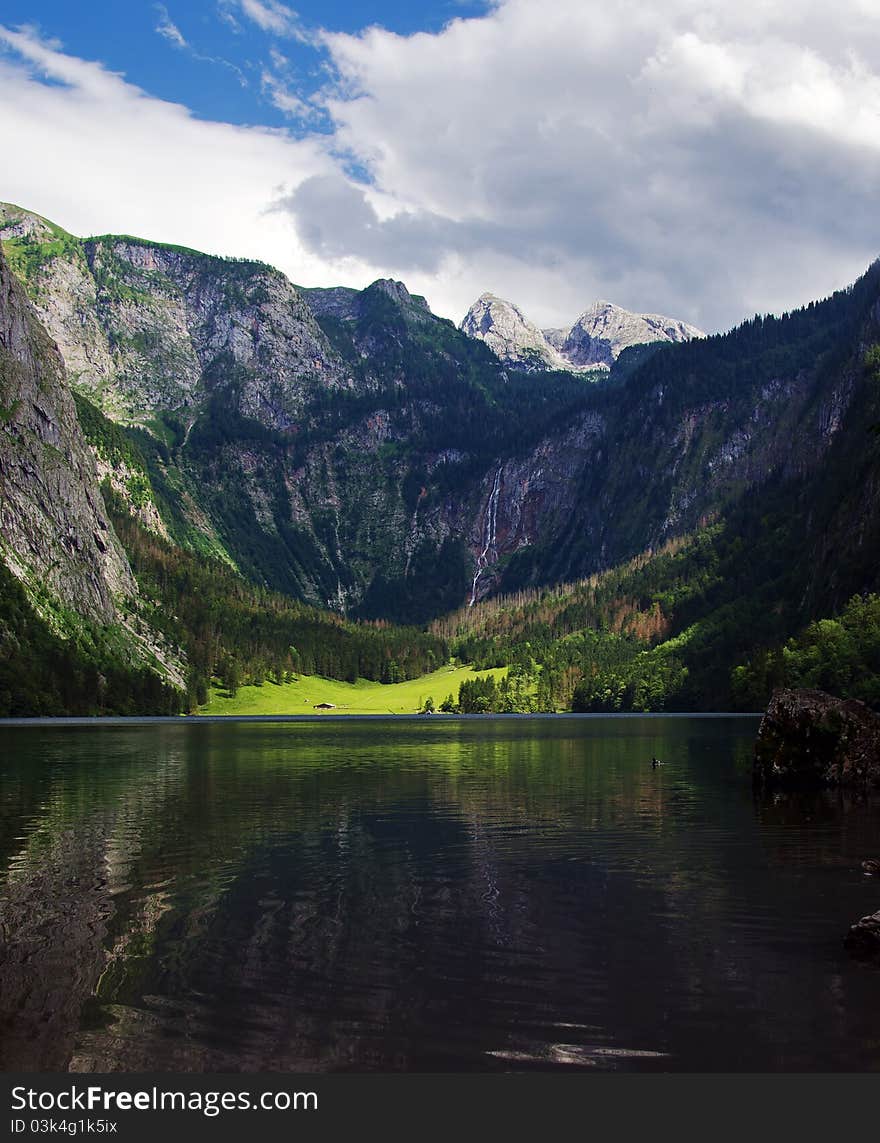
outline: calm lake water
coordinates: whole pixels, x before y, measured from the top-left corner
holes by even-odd
[[[756,720],[721,717],[596,717],[572,719],[175,723],[0,728],[0,1067],[5,1070],[449,1070],[572,1069],[681,1070],[872,1070],[880,1068],[880,971],[852,962],[841,945],[850,922],[880,907],[880,880],[863,876],[860,861],[880,855],[880,805],[836,795],[754,797],[749,775]],[[652,752],[668,763],[652,771]]]

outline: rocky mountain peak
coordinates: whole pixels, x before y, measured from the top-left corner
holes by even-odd
[[[608,370],[625,347],[659,341],[676,342],[704,336],[701,330],[682,321],[653,314],[634,314],[604,299],[594,302],[568,330],[555,328],[538,329],[515,304],[490,293],[484,293],[470,308],[460,327],[468,336],[484,341],[506,363],[518,368],[546,370],[551,369],[579,372]]]
[[[298,418],[314,391],[350,386],[350,378],[318,325],[311,307],[282,273],[260,262],[214,257],[181,247],[125,236],[106,235],[82,240],[29,213],[9,206],[0,215],[0,237],[11,268],[25,284],[40,321],[59,346],[72,384],[117,421],[149,424],[168,415],[189,427],[205,409],[218,384],[234,384],[240,414],[260,419],[283,432]]]
[[[633,345],[660,341],[679,342],[704,336],[703,332],[683,321],[654,314],[635,314],[604,299],[595,302],[580,316],[571,328],[561,348],[562,355],[574,365],[582,367],[610,367],[623,349]]]
[[[10,203],[0,202],[0,237],[4,241],[15,239],[43,242],[51,241],[64,232],[41,216]]]
[[[391,279],[380,278],[373,282],[367,289],[381,291],[401,306],[413,306],[430,312],[426,299],[420,295],[412,295],[403,282]]]
[[[482,294],[470,308],[460,325],[461,330],[468,336],[485,342],[503,361],[515,367],[533,370],[565,369],[565,363],[540,329],[527,319],[517,305],[488,292]]]

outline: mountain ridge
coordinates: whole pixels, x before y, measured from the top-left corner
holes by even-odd
[[[103,384],[73,368],[72,381],[82,395],[137,438],[145,466],[129,479],[131,501],[175,542],[221,558],[254,581],[351,615],[422,622],[466,602],[523,585],[577,578],[619,563],[684,531],[785,471],[801,470],[821,458],[851,396],[821,364],[844,337],[832,316],[853,305],[847,292],[782,318],[748,323],[726,335],[619,350],[605,385],[585,384],[587,374],[550,370],[536,387],[529,372],[506,367],[484,342],[467,336],[392,279],[379,280],[365,290],[298,288],[269,267],[168,250],[142,240],[104,238],[78,252],[41,223],[37,241],[14,238],[6,244],[33,299],[70,362],[105,360],[90,339],[96,329],[109,347],[110,371]],[[73,288],[90,256],[94,295]],[[121,396],[138,403],[135,429],[127,429]]]
[[[484,293],[471,306],[458,327],[468,336],[483,341],[509,366],[530,371],[561,370],[582,373],[608,373],[624,349],[655,343],[675,343],[705,337],[704,332],[685,322],[655,314],[637,314],[604,300],[593,302],[568,329],[540,329],[528,319],[517,305],[491,293]]]

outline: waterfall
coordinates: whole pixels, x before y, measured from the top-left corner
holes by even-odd
[[[489,496],[484,517],[483,534],[484,546],[478,558],[476,570],[472,583],[472,592],[468,607],[473,606],[476,600],[478,582],[483,572],[488,566],[488,554],[495,547],[497,520],[497,509],[500,490],[503,465],[500,465],[495,474],[492,489]]]

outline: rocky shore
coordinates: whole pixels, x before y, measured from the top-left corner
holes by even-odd
[[[855,958],[875,961],[880,960],[880,911],[862,918],[851,926],[847,935],[844,939],[844,945]]]
[[[755,751],[753,775],[757,785],[771,786],[880,787],[880,716],[860,701],[839,699],[817,690],[777,690],[760,725]]]
[[[762,787],[832,787],[856,790],[880,787],[880,716],[860,701],[838,699],[818,690],[780,690],[775,692],[760,726],[756,743],[753,772],[755,784]],[[880,962],[880,915],[879,911],[855,921],[844,938],[844,945],[851,955],[862,960]],[[863,861],[863,871],[872,877],[880,868],[880,860]]]

